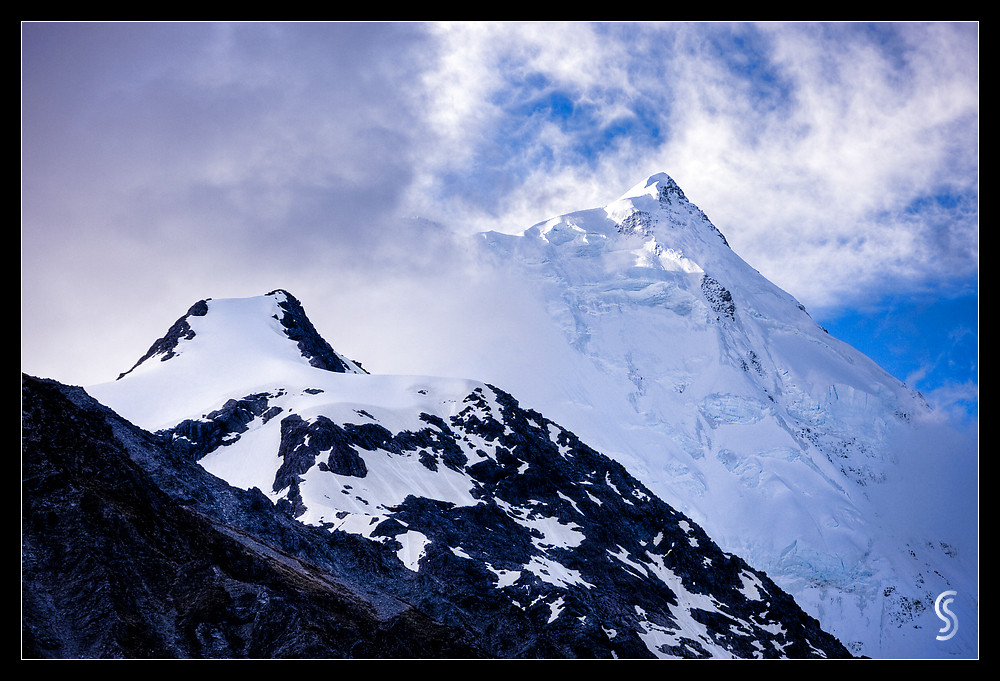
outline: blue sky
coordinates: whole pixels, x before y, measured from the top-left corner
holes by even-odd
[[[340,23],[118,23],[22,23],[22,369],[82,386],[112,378],[129,366],[192,303],[201,298],[256,295],[281,286],[302,298],[318,326],[365,354],[364,328],[378,327],[378,303],[412,294],[414,283],[441,278],[436,225],[465,234],[490,229],[515,233],[556,214],[604,205],[650,173],[668,172],[751,265],[802,302],[816,320],[944,408],[978,415],[979,24],[975,23]],[[433,305],[445,305],[447,285],[437,280]]]

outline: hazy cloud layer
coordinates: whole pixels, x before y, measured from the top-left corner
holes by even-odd
[[[414,312],[444,321],[456,300],[468,310],[505,295],[482,278],[457,284],[449,263],[474,276],[464,249],[447,235],[491,229],[515,233],[556,214],[605,204],[650,173],[671,174],[748,262],[811,308],[855,306],[885,294],[974,286],[978,275],[979,48],[977,24],[424,24],[420,23],[32,24],[22,25],[22,360],[28,372],[84,383],[108,379],[131,364],[176,316],[199,298],[256,295],[281,285],[302,298],[319,326],[357,354],[398,352],[385,335],[419,328]]]

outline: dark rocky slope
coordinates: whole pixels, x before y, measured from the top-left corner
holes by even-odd
[[[485,655],[462,630],[439,624],[403,600],[410,575],[382,545],[350,536],[307,527],[277,513],[270,502],[254,490],[246,492],[229,487],[192,464],[163,451],[153,437],[123,421],[76,389],[29,377],[23,377],[22,654],[25,658],[328,657],[473,657]],[[352,584],[347,576],[363,581]]]
[[[659,653],[680,657],[850,657],[847,651],[766,577],[717,547],[698,527],[647,492],[623,468],[562,431],[554,447],[549,422],[497,390],[503,414],[483,420],[471,408],[448,423],[438,422],[423,452],[448,468],[464,470],[478,482],[482,503],[466,508],[410,495],[369,539],[297,522],[289,504],[275,506],[258,489],[238,490],[205,472],[186,450],[168,448],[163,437],[136,428],[90,398],[83,390],[25,376],[23,380],[22,651],[23,657],[92,658],[217,658],[652,657],[649,636],[660,636]],[[546,505],[560,518],[581,523],[588,539],[574,550],[543,546],[507,512],[527,500]],[[493,569],[512,569],[544,557],[557,557],[581,579],[560,586],[525,573],[511,585],[499,589]],[[393,536],[407,527],[421,531],[431,540],[418,572],[406,569],[396,556]],[[495,442],[498,456],[473,465],[455,454],[463,432]],[[374,446],[368,430],[347,427],[339,436],[362,448]],[[402,451],[415,434],[383,441]]]

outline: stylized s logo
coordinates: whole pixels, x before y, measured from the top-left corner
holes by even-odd
[[[958,619],[949,609],[949,605],[952,603],[957,592],[950,590],[941,593],[935,601],[935,613],[946,624],[940,629],[940,633],[936,638],[940,641],[945,641],[951,639],[957,631],[958,627]]]

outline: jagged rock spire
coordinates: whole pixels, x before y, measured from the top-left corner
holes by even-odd
[[[277,289],[266,294],[277,298],[279,307],[285,312],[280,321],[288,337],[297,342],[299,349],[312,366],[337,373],[354,371],[347,363],[317,331],[307,316],[301,302],[287,290]],[[361,367],[355,362],[356,367]]]

